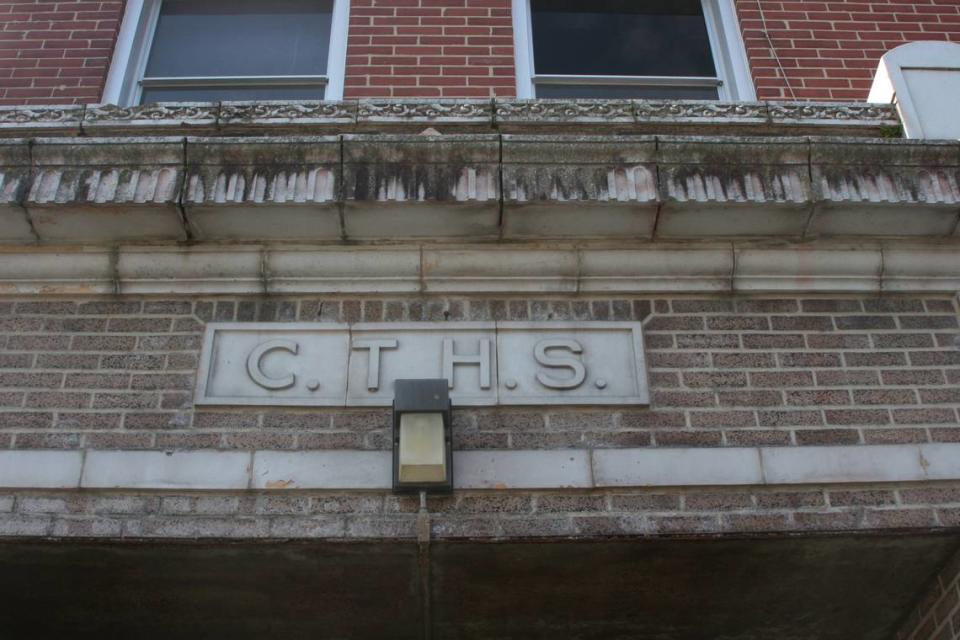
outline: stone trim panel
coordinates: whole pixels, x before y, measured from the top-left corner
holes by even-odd
[[[623,487],[749,486],[942,481],[960,481],[960,444],[882,445],[851,447],[774,447],[709,449],[689,448],[581,450],[454,451],[454,488],[458,490],[491,489],[581,489]],[[345,490],[390,489],[390,452],[353,450],[292,452],[272,451],[234,452],[198,449],[190,451],[0,451],[4,469],[0,479],[0,488],[54,488],[160,490],[173,488],[187,490],[276,489]]]

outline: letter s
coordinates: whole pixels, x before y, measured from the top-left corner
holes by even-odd
[[[554,389],[572,389],[581,385],[586,377],[586,370],[579,358],[572,356],[549,355],[546,350],[553,349],[565,349],[575,354],[583,353],[583,348],[577,341],[569,339],[544,339],[535,345],[534,354],[535,360],[545,367],[570,369],[573,373],[572,377],[560,379],[548,375],[542,371],[537,372],[536,377],[539,382],[546,387]]]

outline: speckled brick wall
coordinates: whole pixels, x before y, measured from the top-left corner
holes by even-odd
[[[417,539],[418,520],[427,519],[431,539],[545,539],[561,537],[586,538],[632,536],[805,533],[955,531],[960,527],[960,485],[941,483],[875,486],[825,486],[794,488],[627,489],[598,491],[458,491],[453,497],[430,497],[422,514],[417,499],[380,492],[248,492],[104,491],[68,492],[0,491],[0,537],[46,537],[147,538]],[[927,640],[928,636],[915,636],[915,640]]]
[[[389,412],[385,409],[194,408],[191,400],[205,321],[438,321],[509,319],[639,320],[643,322],[652,392],[650,408],[490,408],[456,410],[455,446],[460,449],[847,445],[960,441],[960,359],[957,312],[952,298],[734,299],[529,299],[425,298],[178,299],[0,300],[0,448],[57,448],[388,449]]]

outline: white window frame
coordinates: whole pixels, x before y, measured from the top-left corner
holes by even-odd
[[[718,86],[719,101],[756,101],[756,94],[747,60],[746,50],[732,0],[701,0],[711,48],[718,74],[716,78],[696,78],[680,76],[612,76],[590,75],[537,75],[534,66],[530,0],[512,0],[517,97],[523,99],[536,98],[536,84],[602,85],[639,86]]]
[[[143,78],[157,24],[162,0],[127,0],[124,14],[101,102],[126,106],[139,105],[143,87]],[[349,13],[349,0],[334,0],[330,36],[326,76],[246,76],[242,78],[244,86],[281,86],[293,84],[300,86],[307,84],[325,85],[324,101],[334,101],[343,99]],[[151,86],[212,86],[238,83],[238,78],[221,77],[207,78],[159,78],[150,80]]]

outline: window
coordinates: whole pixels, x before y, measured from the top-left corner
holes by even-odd
[[[514,0],[518,96],[522,98],[619,98],[753,100],[755,95],[745,60],[746,56],[731,0]]]
[[[124,105],[160,102],[274,99],[338,99],[342,98],[348,2],[343,0],[129,0],[103,100]]]

